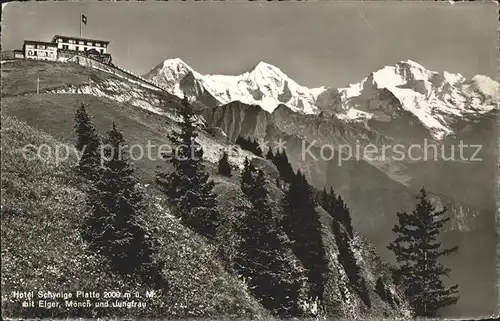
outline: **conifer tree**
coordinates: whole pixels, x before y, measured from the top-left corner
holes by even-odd
[[[252,204],[252,209],[245,217],[239,230],[243,240],[240,245],[239,250],[240,255],[236,258],[236,268],[242,276],[249,280],[253,294],[260,300],[263,306],[282,318],[286,318],[300,315],[300,310],[298,304],[304,277],[301,272],[295,269],[290,260],[286,256],[286,238],[279,229],[273,218],[272,210],[268,202],[268,192],[266,188],[265,174],[260,170],[256,170],[246,159],[244,173],[241,185],[249,187],[244,189]]]
[[[382,277],[378,277],[376,282],[375,291],[379,296],[382,300],[388,303],[393,307],[396,307],[396,303],[391,292],[386,286],[384,281]]]
[[[88,205],[91,210],[91,216],[86,220],[82,233],[83,239],[89,243],[90,248],[108,258],[113,270],[124,276],[137,276],[148,284],[163,287],[165,283],[161,274],[161,265],[153,260],[153,252],[148,233],[141,222],[141,216],[146,211],[146,206],[143,200],[143,195],[137,188],[137,181],[133,174],[133,170],[129,162],[128,156],[120,147],[125,145],[122,133],[118,131],[113,122],[113,129],[109,131],[103,156],[104,162],[99,178],[92,185],[87,200]]]
[[[256,170],[255,168],[248,158],[246,157],[244,161],[244,167],[242,172],[241,177],[240,185],[241,189],[245,194],[249,195],[253,194],[251,190],[255,187],[254,177],[254,174]]]
[[[274,158],[274,155],[272,149],[273,148],[269,148],[267,153],[266,155],[266,159],[270,160],[271,162]]]
[[[346,203],[343,200],[340,195],[336,195],[331,187],[328,193],[325,188],[320,194],[319,199],[319,204],[329,213],[344,226],[348,233],[351,238],[353,237],[353,230],[349,208],[348,208]]]
[[[171,155],[163,155],[174,166],[174,171],[169,173],[158,172],[156,176],[156,181],[159,187],[174,204],[183,222],[201,234],[209,238],[214,239],[217,233],[217,229],[221,223],[221,219],[220,214],[216,208],[217,204],[216,197],[212,190],[214,186],[213,181],[209,180],[209,175],[205,172],[205,168],[203,162],[203,149],[196,140],[197,134],[197,129],[195,123],[195,114],[186,97],[183,100],[183,109],[180,111],[182,120],[180,133],[174,132],[170,135],[170,140],[176,145],[175,152]]]
[[[86,105],[83,101],[75,113],[75,120],[76,122],[74,126],[77,137],[76,147],[82,154],[81,159],[77,167],[77,172],[84,177],[91,180],[95,180],[99,177],[100,157],[100,138],[95,128],[92,124],[90,117],[87,112]]]
[[[307,275],[311,288],[310,297],[323,299],[326,268],[327,264],[325,251],[322,241],[322,230],[321,223],[315,209],[316,201],[313,190],[308,183],[304,175],[299,171],[292,180],[289,188],[286,192],[283,200],[284,216],[283,225],[285,231],[293,243],[292,248],[294,252],[308,271]]]
[[[330,201],[328,192],[326,190],[324,187],[322,191],[317,193],[317,200],[318,204],[324,208],[325,210],[331,214],[329,210],[330,208],[330,206],[329,201]]]
[[[280,174],[280,179],[284,180],[285,182],[290,183],[295,177],[295,173],[288,159],[285,151],[280,151],[278,150],[272,160],[275,165],[277,168]]]
[[[336,196],[332,188],[331,187],[329,193],[324,187],[322,191],[317,193],[317,200],[319,205],[323,207],[330,215],[334,216],[333,212],[334,204],[336,200]]]
[[[319,204],[333,217],[332,230],[333,230],[337,246],[339,250],[339,254],[338,258],[346,273],[351,284],[366,305],[371,307],[371,302],[364,278],[362,277],[360,268],[357,264],[353,251],[352,251],[349,239],[353,237],[353,231],[350,219],[349,209],[340,196],[336,195],[331,187],[328,193],[325,188],[319,194]]]
[[[340,221],[347,231],[350,237],[352,238],[353,236],[353,230],[350,213],[346,203],[343,200],[339,194],[335,200],[335,194],[333,193],[331,202],[333,215]]]
[[[369,308],[371,306],[371,302],[365,280],[362,275],[360,267],[358,265],[350,244],[348,235],[342,229],[341,224],[338,220],[334,218],[332,227],[339,252],[338,258],[351,284],[362,300]]]
[[[238,136],[235,142],[237,144],[243,149],[251,152],[255,154],[256,156],[263,157],[263,152],[260,147],[257,141],[253,139],[249,138],[248,139],[242,136]]]
[[[228,160],[228,155],[226,151],[224,151],[218,163],[218,172],[219,174],[225,176],[230,177],[232,176],[231,171],[231,167]]]
[[[261,157],[263,157],[263,151],[260,146],[256,139],[251,142],[252,146],[252,149],[255,155]]]
[[[443,266],[438,260],[442,257],[458,251],[458,247],[444,248],[438,239],[444,225],[450,218],[445,216],[446,210],[437,211],[427,198],[427,193],[423,187],[418,197],[419,201],[412,213],[397,213],[398,222],[392,230],[397,234],[397,238],[387,247],[395,253],[398,266],[394,272],[395,278],[404,291],[417,316],[426,317],[434,317],[439,316],[439,309],[456,303],[458,299],[458,285],[446,286],[441,278],[449,275],[450,269]]]

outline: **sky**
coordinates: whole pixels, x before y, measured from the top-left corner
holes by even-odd
[[[400,61],[410,59],[418,62],[430,70],[460,73],[466,77],[483,74],[496,79],[498,70],[497,29],[497,6],[491,2],[475,2],[451,4],[447,2],[340,2],[328,1],[306,2],[236,2],[38,2],[10,3],[5,5],[2,15],[2,50],[21,48],[24,39],[50,41],[54,34],[80,36],[80,14],[87,16],[88,22],[83,28],[83,37],[112,41],[108,49],[115,64],[142,75],[165,59],[178,57],[202,74],[239,74],[251,69],[261,60],[274,65],[300,84],[311,88],[320,86],[341,87],[358,82],[371,72]]]

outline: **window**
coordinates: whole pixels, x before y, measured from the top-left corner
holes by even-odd
[[[28,54],[29,56],[33,55],[32,51],[30,50],[29,49]]]
[[[62,38],[58,38],[57,41],[57,42],[61,43],[62,42]]]
[[[45,45],[40,45],[40,44],[36,47],[39,49],[45,49]]]
[[[37,51],[33,51],[33,56],[37,56]]]
[[[96,47],[100,47],[101,44],[97,42],[96,41],[96,45],[95,43]]]
[[[93,46],[92,42],[87,42],[88,47],[89,46]]]
[[[84,47],[84,51],[87,51],[87,49],[88,48]]]
[[[63,45],[63,49],[65,50],[68,50],[68,45]]]
[[[79,48],[79,46],[75,46],[75,50],[78,51],[79,51],[80,46]]]
[[[104,50],[102,49],[100,49],[100,53],[103,54],[104,52]]]
[[[84,41],[79,41],[78,44],[84,45]]]

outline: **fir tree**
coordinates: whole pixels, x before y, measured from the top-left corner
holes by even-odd
[[[165,284],[161,272],[161,265],[154,261],[152,257],[153,253],[152,246],[147,232],[141,222],[141,215],[146,211],[146,206],[143,200],[143,195],[137,188],[137,181],[133,175],[133,170],[126,155],[120,147],[125,145],[123,137],[113,122],[113,128],[108,133],[106,143],[108,148],[104,149],[104,163],[98,180],[94,182],[87,198],[87,202],[92,214],[85,222],[82,233],[83,239],[89,243],[91,249],[107,257],[114,271],[124,276],[137,276],[147,283],[162,288]]]
[[[341,197],[336,195],[331,187],[328,193],[324,187],[322,192],[318,193],[318,203],[333,217],[332,230],[333,230],[339,252],[339,261],[343,267],[350,282],[362,300],[367,306],[371,307],[371,302],[365,280],[362,276],[360,267],[357,264],[353,251],[352,251],[349,239],[353,237],[353,232],[349,210]]]
[[[328,193],[325,188],[320,194],[318,198],[318,203],[329,213],[344,226],[348,233],[351,238],[353,237],[353,230],[349,208],[348,208],[346,203],[343,200],[340,195],[336,195],[331,187]]]
[[[315,209],[316,202],[313,190],[309,185],[304,175],[299,171],[291,181],[289,189],[285,192],[285,196],[283,201],[284,215],[283,227],[292,242],[292,249],[308,271],[308,279],[311,286],[311,290],[310,294],[312,298],[318,298],[321,300],[323,296],[326,268],[327,264],[325,251],[322,241],[322,230],[321,223]]]
[[[371,302],[365,280],[362,276],[360,267],[358,265],[350,244],[348,235],[342,229],[341,224],[338,220],[334,218],[332,227],[339,253],[338,258],[351,284],[362,300],[368,307],[371,307]]]
[[[253,140],[252,143],[253,148],[252,146],[253,151],[256,156],[263,157],[263,151],[260,146],[257,140]]]
[[[159,187],[174,204],[183,222],[201,234],[213,240],[216,236],[218,227],[221,223],[221,219],[220,214],[216,208],[217,204],[216,197],[212,191],[214,185],[213,181],[209,180],[209,175],[205,172],[205,168],[203,162],[203,150],[196,140],[197,134],[197,129],[194,122],[194,112],[186,97],[183,100],[183,108],[181,111],[181,116],[182,120],[180,133],[174,132],[170,135],[170,140],[177,146],[173,155],[163,155],[174,166],[174,171],[169,173],[157,173],[156,177],[156,181]]]
[[[332,200],[333,206],[333,212],[346,229],[348,233],[351,238],[353,237],[353,230],[351,218],[349,209],[348,209],[347,205],[343,200],[340,195],[339,195],[336,200]]]
[[[290,259],[286,257],[286,238],[278,228],[273,218],[272,210],[268,202],[268,192],[266,188],[267,184],[264,173],[260,170],[256,170],[246,159],[244,173],[242,177],[242,186],[246,186],[245,191],[252,204],[252,209],[245,217],[238,231],[243,239],[239,247],[239,255],[236,260],[236,268],[242,276],[249,280],[253,294],[260,300],[263,306],[282,318],[286,318],[300,315],[300,310],[298,304],[304,277],[301,272],[295,269]]]
[[[75,120],[76,122],[74,126],[77,137],[76,147],[82,154],[81,159],[77,167],[77,172],[84,177],[91,180],[95,180],[99,177],[100,165],[100,138],[91,122],[90,118],[86,110],[86,105],[82,101],[75,114]]]
[[[331,188],[329,192],[324,187],[322,191],[317,193],[317,203],[326,211],[333,217],[334,216],[333,212],[334,204],[337,198],[332,188]]]
[[[250,195],[252,194],[251,190],[255,187],[254,181],[254,177],[253,177],[256,170],[255,168],[248,158],[246,157],[244,161],[244,167],[242,172],[241,177],[240,185],[241,189],[245,194]]]
[[[456,303],[458,299],[458,285],[445,286],[441,278],[449,275],[450,269],[443,266],[438,260],[442,257],[458,251],[458,247],[443,249],[442,245],[437,239],[444,225],[450,218],[445,216],[446,208],[441,211],[437,211],[427,198],[426,190],[422,188],[418,197],[419,201],[414,211],[409,214],[405,212],[397,214],[398,222],[392,230],[397,234],[397,238],[387,247],[395,253],[398,265],[394,272],[395,278],[404,291],[417,316],[426,317],[437,317],[439,309]]]
[[[388,303],[393,307],[396,307],[396,304],[394,300],[393,296],[391,292],[386,286],[384,281],[382,277],[378,277],[376,282],[375,291],[379,296],[382,300]]]
[[[224,151],[221,158],[218,163],[218,172],[219,174],[225,176],[230,177],[232,176],[231,171],[231,167],[228,160],[228,156],[227,152]]]
[[[329,210],[330,210],[330,206],[329,201],[330,201],[328,192],[326,190],[324,187],[322,191],[317,193],[317,200],[318,204],[324,208],[325,210],[331,214]]]
[[[295,173],[291,165],[290,164],[285,151],[280,151],[278,150],[272,160],[278,170],[280,175],[280,179],[284,180],[285,182],[290,183],[295,177]]]
[[[267,153],[266,155],[266,159],[270,160],[271,162],[274,158],[274,155],[272,149],[273,148],[269,148]]]
[[[242,136],[238,136],[238,137],[235,142],[237,144],[243,149],[251,152],[255,154],[256,156],[263,157],[263,152],[260,147],[256,140],[250,139],[248,139]]]

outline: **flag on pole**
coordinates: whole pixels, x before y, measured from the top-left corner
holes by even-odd
[[[83,14],[81,14],[82,24],[83,22],[86,26],[87,22],[87,17]]]

